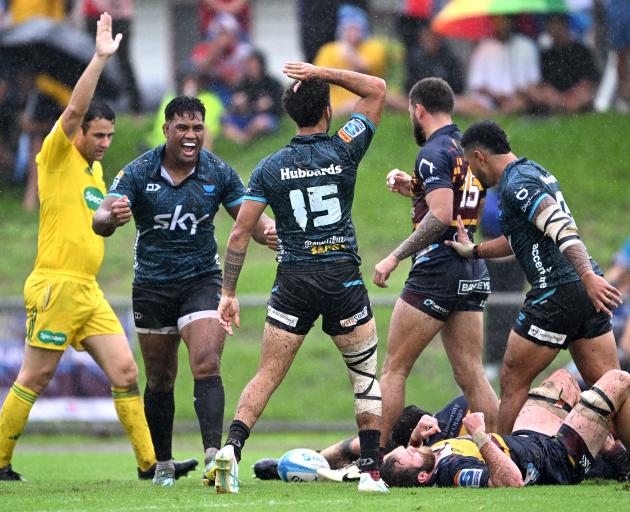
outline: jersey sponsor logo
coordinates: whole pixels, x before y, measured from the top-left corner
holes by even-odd
[[[161,186],[159,184],[155,183],[148,183],[145,190],[147,191],[145,192],[156,192],[160,190],[161,188]]]
[[[489,293],[491,292],[489,279],[483,279],[479,280],[460,280],[458,286],[458,295],[464,295],[468,294],[472,292]]]
[[[547,276],[553,268],[552,266],[548,267],[545,267],[542,261],[540,254],[539,248],[539,244],[535,243],[532,247],[532,260],[534,264],[536,270],[539,274],[539,284],[540,288],[546,288],[547,286],[546,280]]]
[[[363,306],[365,307],[358,313],[348,318],[340,320],[340,325],[343,327],[351,327],[357,325],[358,321],[363,319],[367,317],[368,313],[367,306]]]
[[[529,193],[527,189],[525,188],[521,188],[515,195],[517,199],[522,200],[526,199]]]
[[[84,199],[89,209],[96,211],[100,205],[103,200],[104,196],[100,190],[94,187],[87,187],[83,193]]]
[[[296,327],[298,321],[298,317],[282,312],[276,309],[269,305],[267,307],[267,315],[272,318],[282,323],[291,327]]]
[[[341,165],[332,164],[326,168],[314,169],[306,169],[298,168],[294,170],[285,167],[280,169],[280,174],[281,180],[307,178],[316,176],[333,175],[339,174],[343,171]]]
[[[57,346],[62,346],[67,340],[67,334],[60,332],[53,332],[49,330],[42,330],[38,332],[37,337],[40,342],[48,344],[53,344]]]
[[[591,462],[585,454],[583,454],[579,462],[579,463],[583,468],[585,473],[589,472],[591,468]]]
[[[332,251],[339,251],[347,248],[345,236],[333,236],[324,240],[316,241],[306,240],[304,243],[304,248],[310,251],[312,255],[323,254]]]
[[[418,173],[423,176],[424,176],[424,169],[428,169],[429,175],[432,175],[435,168],[435,165],[431,162],[427,160],[424,158],[422,158],[418,165]]]
[[[425,179],[424,180],[424,185],[429,184],[440,180],[440,177],[438,176],[431,176]]]
[[[530,461],[527,465],[526,473],[525,477],[523,481],[524,486],[530,485],[534,483],[538,480],[540,473]]]
[[[203,185],[202,189],[203,187],[204,192],[209,193],[213,193],[215,190],[216,186],[214,185]]]
[[[554,344],[562,345],[565,341],[567,336],[564,334],[556,333],[549,331],[547,331],[537,326],[532,324],[528,332],[529,335],[539,340]]]
[[[112,190],[116,189],[121,179],[124,175],[124,171],[122,169],[115,177],[112,183],[111,190]]]
[[[554,175],[542,176],[541,174],[540,179],[546,184],[550,184],[558,182]]]
[[[456,474],[454,482],[454,487],[480,487],[483,470],[481,469],[462,469]]]
[[[173,231],[179,228],[187,232],[188,228],[188,223],[190,220],[190,234],[195,235],[199,224],[210,216],[208,213],[199,218],[198,219],[194,213],[186,213],[182,214],[182,205],[177,205],[175,209],[174,213],[162,214],[158,214],[153,218],[156,223],[153,227],[153,229],[167,229]]]
[[[358,119],[354,118],[350,120],[339,129],[337,133],[342,140],[347,143],[351,142],[352,140],[362,133],[366,131],[366,127],[364,123]]]

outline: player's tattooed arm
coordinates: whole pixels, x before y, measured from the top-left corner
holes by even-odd
[[[228,247],[226,251],[224,262],[223,283],[223,293],[230,292],[233,296],[236,290],[236,286],[246,255],[246,251],[241,252],[233,250]]]
[[[396,248],[392,253],[395,258],[400,261],[414,254],[440,239],[443,233],[448,229],[449,225],[444,223],[430,212],[429,210],[418,226],[411,235]]]

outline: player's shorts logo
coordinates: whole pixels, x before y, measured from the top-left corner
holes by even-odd
[[[466,295],[473,292],[484,293],[488,294],[491,292],[489,279],[483,279],[479,280],[460,280],[458,286],[458,295]]]
[[[271,318],[273,318],[278,321],[282,323],[291,327],[296,327],[298,321],[298,317],[282,312],[276,309],[269,305],[268,304],[268,308],[267,315]]]
[[[53,344],[58,346],[62,346],[67,340],[66,334],[59,332],[53,332],[49,330],[42,330],[38,332],[37,337],[40,342]]]
[[[102,202],[104,197],[102,192],[98,189],[94,187],[87,187],[83,193],[85,202],[89,209],[96,211]]]
[[[367,306],[365,306],[360,312],[346,319],[339,320],[342,327],[351,327],[357,325],[358,321],[363,319],[368,316]]]
[[[531,325],[528,334],[538,340],[553,344],[562,345],[565,341],[567,336],[564,334],[556,333],[549,331],[547,331],[535,325]]]

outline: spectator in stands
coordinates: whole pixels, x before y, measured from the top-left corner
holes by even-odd
[[[241,34],[239,25],[235,17],[230,14],[222,13],[215,18],[210,27],[208,41],[197,45],[193,50],[192,61],[207,83],[207,87],[221,98],[224,105],[228,105],[234,88],[242,80],[244,63],[246,59],[253,50],[251,45],[241,40]]]
[[[223,13],[233,15],[238,22],[240,30],[239,33],[243,39],[248,40],[251,26],[251,9],[249,0],[198,0],[198,14],[201,39],[207,39],[211,28],[217,16]]]
[[[247,144],[260,135],[273,132],[277,129],[280,116],[283,110],[282,105],[282,86],[277,80],[269,76],[266,69],[266,63],[264,55],[258,51],[254,51],[244,62],[244,76],[242,81],[235,89],[229,110],[223,121],[223,133],[229,139],[241,144]]]
[[[301,42],[302,49],[304,56],[304,60],[308,62],[313,62],[320,48],[325,44],[334,40],[337,23],[337,14],[338,10],[342,4],[353,4],[367,11],[368,9],[368,0],[298,0],[298,21],[300,26]]]
[[[626,102],[630,107],[630,66],[629,62],[630,58],[630,0],[608,0],[607,9],[607,16],[610,48],[617,54],[617,60],[618,96],[620,100]]]
[[[368,19],[366,11],[358,7],[350,5],[344,5],[339,9],[336,36],[336,40],[321,47],[315,59],[314,64],[321,67],[334,68],[354,71],[384,78],[387,65],[386,49],[381,42],[369,37]],[[331,106],[335,115],[340,116],[349,114],[359,99],[356,95],[341,87],[331,84],[330,91]]]
[[[180,95],[195,97],[202,101],[206,110],[204,122],[206,130],[203,145],[208,151],[212,150],[213,142],[220,133],[221,129],[221,117],[224,111],[224,107],[220,99],[217,95],[202,88],[200,82],[198,75],[191,67],[182,73],[179,82],[178,90]],[[164,112],[167,105],[176,95],[169,91],[163,98],[154,120],[153,129],[148,133],[145,141],[148,149],[155,147],[166,142],[166,138],[164,132]]]
[[[539,84],[541,75],[538,49],[533,40],[514,31],[514,18],[507,16],[493,16],[495,38],[482,40],[474,50],[471,57],[468,75],[469,96],[457,98],[456,105],[456,112],[468,115],[484,116],[497,112],[504,114],[515,114],[525,111],[528,106],[526,91]]]
[[[408,48],[406,63],[406,90],[410,91],[414,84],[421,79],[429,77],[438,77],[447,81],[456,95],[464,93],[464,76],[461,64],[444,39],[438,34],[433,31],[428,23],[424,23],[419,26],[416,36],[416,42]]]
[[[573,38],[570,29],[568,16],[562,15],[552,15],[547,18],[546,25],[546,30],[552,39],[552,46],[541,53],[542,81],[540,85],[530,89],[528,95],[534,109],[544,112],[563,113],[576,113],[590,108],[595,95],[599,79],[599,74],[595,66],[593,57],[589,49]]]
[[[130,43],[132,32],[134,5],[134,0],[83,0],[82,10],[86,23],[86,29],[89,34],[95,33],[96,25],[101,13],[108,12],[113,20],[113,30],[124,35],[117,54],[120,66],[123,84],[129,100],[129,109],[136,114],[142,112],[142,101],[130,57]]]

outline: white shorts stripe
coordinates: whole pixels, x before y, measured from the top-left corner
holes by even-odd
[[[217,319],[218,317],[217,310],[206,310],[192,313],[185,315],[179,318],[177,322],[177,326],[180,331],[187,325],[196,320],[206,318],[212,318]]]

